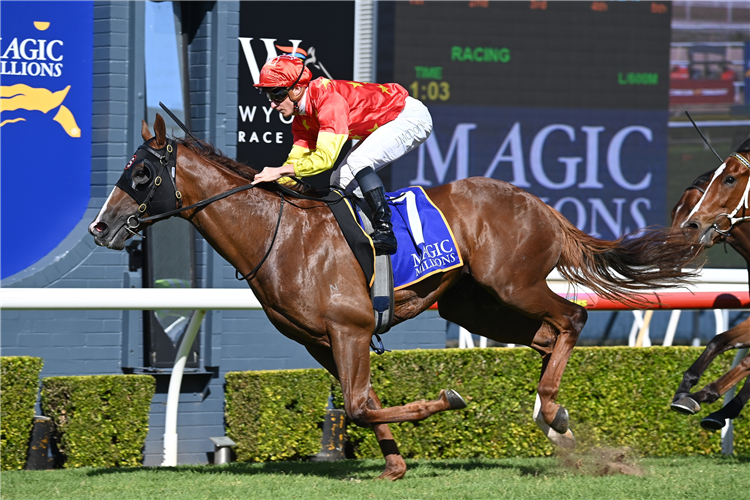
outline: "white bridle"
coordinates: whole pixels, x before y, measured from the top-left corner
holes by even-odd
[[[711,227],[718,233],[726,236],[735,224],[750,219],[750,216],[746,216],[737,218],[736,215],[742,208],[748,209],[748,199],[750,191],[750,177],[749,177],[742,196],[736,208],[730,213],[725,213],[719,214],[715,217],[715,221]],[[691,218],[697,212],[715,180],[719,177],[726,167],[725,161],[715,172],[710,182],[698,203],[697,203],[681,226],[684,226]],[[722,216],[726,216],[730,223],[730,227],[725,230],[719,229],[716,220]],[[750,161],[736,153],[734,153],[729,157],[733,157],[738,160],[746,167],[750,170]]]

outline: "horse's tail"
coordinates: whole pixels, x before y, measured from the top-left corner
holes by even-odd
[[[623,303],[640,306],[647,301],[632,294],[658,288],[673,288],[687,285],[700,269],[694,262],[700,251],[694,244],[686,240],[680,231],[670,228],[646,228],[612,241],[601,240],[590,236],[578,229],[556,210],[551,209],[560,223],[563,237],[563,246],[557,268],[561,275],[570,282],[588,287],[598,295]]]

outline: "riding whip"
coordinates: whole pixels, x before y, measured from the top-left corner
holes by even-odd
[[[191,134],[187,128],[160,100],[159,104],[164,110],[172,119],[185,133],[188,136],[194,141],[199,144],[201,143]]]

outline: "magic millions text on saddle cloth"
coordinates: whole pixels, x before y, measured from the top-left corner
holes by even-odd
[[[396,254],[392,256],[392,262],[394,278],[394,286],[396,290],[409,286],[439,272],[445,272],[463,265],[463,260],[453,234],[443,214],[433,203],[421,187],[409,187],[387,194],[392,212],[392,222],[398,242],[398,249]]]

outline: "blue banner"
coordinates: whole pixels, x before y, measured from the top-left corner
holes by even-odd
[[[44,257],[64,239],[82,218],[90,198],[91,152],[93,28],[93,2],[7,2],[2,2],[0,53],[0,73],[2,79],[1,122],[1,228],[2,248],[0,265],[3,278],[18,273]]]
[[[558,109],[458,106],[442,106],[430,108],[435,126],[432,135],[419,149],[393,164],[390,187],[414,185],[433,186],[472,176],[485,176],[507,181],[537,196],[558,210],[582,230],[598,238],[613,239],[648,225],[666,223],[666,183],[667,179],[668,111],[629,110]]]

